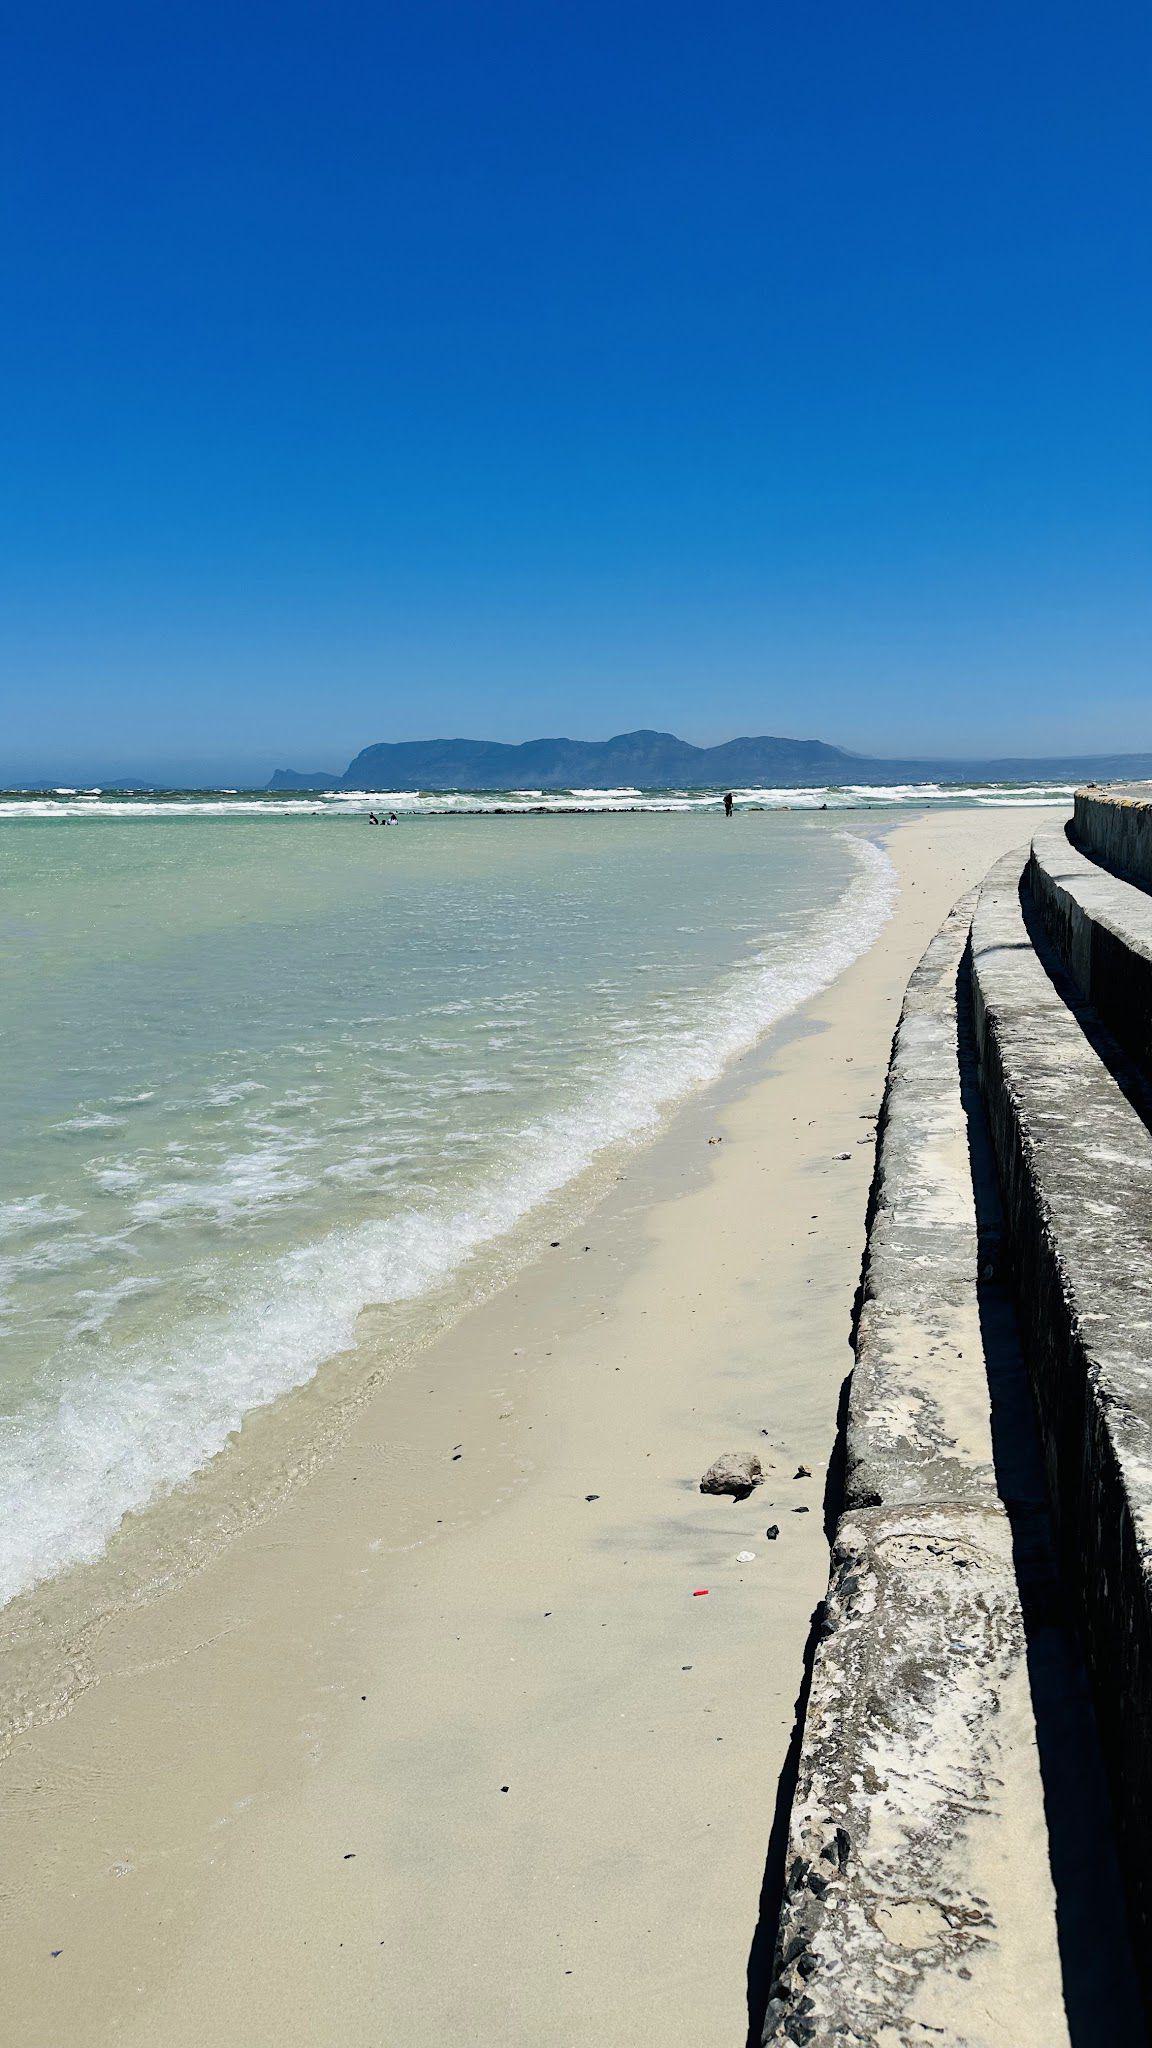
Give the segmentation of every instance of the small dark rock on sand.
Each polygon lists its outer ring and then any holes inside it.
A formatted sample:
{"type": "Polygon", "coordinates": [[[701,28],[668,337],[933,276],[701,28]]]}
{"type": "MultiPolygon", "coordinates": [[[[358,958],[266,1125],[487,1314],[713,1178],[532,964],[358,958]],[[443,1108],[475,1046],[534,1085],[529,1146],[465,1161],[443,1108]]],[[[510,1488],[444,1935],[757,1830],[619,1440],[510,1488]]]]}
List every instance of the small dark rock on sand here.
{"type": "Polygon", "coordinates": [[[779,1536],[779,1525],[773,1524],[766,1529],[765,1533],[767,1540],[777,1540],[779,1536]]]}
{"type": "Polygon", "coordinates": [[[700,1480],[700,1492],[744,1498],[762,1481],[763,1473],[760,1458],[756,1452],[729,1452],[717,1458],[700,1480]]]}

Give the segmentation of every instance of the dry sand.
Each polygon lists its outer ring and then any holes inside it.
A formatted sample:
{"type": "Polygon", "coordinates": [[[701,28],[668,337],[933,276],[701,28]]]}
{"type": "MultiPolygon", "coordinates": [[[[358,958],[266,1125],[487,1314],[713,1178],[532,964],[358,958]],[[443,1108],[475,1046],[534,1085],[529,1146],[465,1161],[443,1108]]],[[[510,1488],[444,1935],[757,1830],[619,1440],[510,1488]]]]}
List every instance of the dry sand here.
{"type": "Polygon", "coordinates": [[[26,1730],[5,1764],[0,1852],[6,1893],[1,2038],[23,2048],[368,2048],[572,2048],[717,2047],[746,2039],[746,1971],[813,1611],[826,1583],[823,1491],[843,1381],[885,1063],[906,977],[951,902],[1039,820],[1023,810],[942,813],[900,824],[887,841],[903,884],[896,914],[875,947],[710,1094],[692,1101],[581,1225],[371,1396],[336,1454],[178,1589],[116,1616],[98,1635],[87,1686],[64,1717],[26,1730]],[[700,1496],[697,1478],[717,1452],[755,1447],[768,1465],[765,1484],[742,1504],[700,1496]]]}

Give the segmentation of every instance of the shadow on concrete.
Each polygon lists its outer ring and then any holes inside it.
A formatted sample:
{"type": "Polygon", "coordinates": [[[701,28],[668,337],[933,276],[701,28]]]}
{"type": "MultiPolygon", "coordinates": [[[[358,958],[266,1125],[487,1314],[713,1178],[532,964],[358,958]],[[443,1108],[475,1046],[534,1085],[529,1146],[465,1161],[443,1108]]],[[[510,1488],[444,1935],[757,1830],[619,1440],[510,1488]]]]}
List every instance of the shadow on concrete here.
{"type": "Polygon", "coordinates": [[[1071,846],[1086,859],[1106,873],[1146,895],[1152,894],[1146,880],[1116,860],[1104,849],[1089,845],[1078,837],[1075,827],[1075,818],[1071,817],[1064,823],[1064,833],[1071,846]]]}
{"type": "Polygon", "coordinates": [[[978,1303],[988,1380],[997,1486],[1011,1526],[1041,1770],[1066,2014],[1073,2048],[1109,2048],[1150,2039],[1135,1963],[1108,1787],[1087,1672],[1077,1641],[1072,1604],[1062,1582],[1049,1512],[1040,1434],[1014,1310],[995,1157],[979,1086],[969,956],[966,951],[957,981],[958,1054],[978,1229],[978,1303]]]}
{"type": "Polygon", "coordinates": [[[1019,891],[1021,913],[1031,948],[1057,994],[1097,1056],[1148,1130],[1152,1133],[1152,1084],[1134,1057],[1122,1045],[1072,979],[1063,964],[1028,884],[1026,870],[1019,891]]]}

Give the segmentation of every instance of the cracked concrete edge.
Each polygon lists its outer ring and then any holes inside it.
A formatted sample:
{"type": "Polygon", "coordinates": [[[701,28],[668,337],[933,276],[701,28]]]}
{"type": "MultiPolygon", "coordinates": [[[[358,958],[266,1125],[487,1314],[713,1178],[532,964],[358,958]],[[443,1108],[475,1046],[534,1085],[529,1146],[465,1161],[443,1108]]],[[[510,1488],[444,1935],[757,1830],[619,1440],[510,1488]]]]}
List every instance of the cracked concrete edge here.
{"type": "Polygon", "coordinates": [[[1126,874],[1143,889],[1152,890],[1152,783],[1136,783],[1105,788],[1085,787],[1075,792],[1073,830],[1076,839],[1088,852],[1126,874]]]}
{"type": "Polygon", "coordinates": [[[1152,1259],[1152,1136],[1050,978],[1029,937],[1020,896],[1024,852],[997,863],[982,887],[972,923],[972,967],[981,1082],[1000,1173],[1023,1343],[1033,1379],[1056,1530],[1068,1576],[1079,1602],[1106,1758],[1116,1787],[1118,1817],[1139,1948],[1152,1959],[1152,1880],[1145,1848],[1152,1819],[1152,1259]]]}
{"type": "Polygon", "coordinates": [[[791,1823],[776,1965],[762,2041],[877,2048],[944,2040],[954,2048],[1060,2048],[1068,2042],[1041,1782],[1010,1524],[1001,1505],[927,1504],[847,1512],[837,1530],[823,1630],[816,1654],[791,1823]]]}
{"type": "MultiPolygon", "coordinates": [[[[1081,994],[1089,1000],[1128,1051],[1144,1067],[1152,1065],[1152,896],[1089,859],[1058,826],[1034,836],[1028,868],[1028,885],[1051,941],[1081,994]]],[[[1152,834],[1152,809],[1149,805],[1149,830],[1152,834]]]]}
{"type": "Polygon", "coordinates": [[[977,1295],[979,1243],[958,1058],[957,980],[966,951],[977,891],[971,891],[950,913],[911,977],[896,1032],[878,1133],[877,1163],[846,1427],[846,1502],[850,1507],[934,1500],[986,1502],[997,1498],[989,1404],[977,1295]]]}

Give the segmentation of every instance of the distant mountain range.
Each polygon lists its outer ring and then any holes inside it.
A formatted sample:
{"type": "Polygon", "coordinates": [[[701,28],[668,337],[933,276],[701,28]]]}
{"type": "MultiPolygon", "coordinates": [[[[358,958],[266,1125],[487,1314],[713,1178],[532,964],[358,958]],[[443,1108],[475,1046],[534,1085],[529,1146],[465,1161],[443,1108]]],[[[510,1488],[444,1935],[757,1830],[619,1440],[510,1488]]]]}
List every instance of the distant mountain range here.
{"type": "Polygon", "coordinates": [[[697,747],[668,733],[639,729],[598,743],[546,737],[516,745],[477,740],[449,739],[374,744],[359,752],[344,774],[277,769],[267,786],[271,790],[498,790],[787,786],[792,787],[925,781],[1142,778],[1152,776],[1152,754],[982,760],[882,759],[855,754],[824,742],[768,736],[737,738],[715,747],[697,747]]]}

